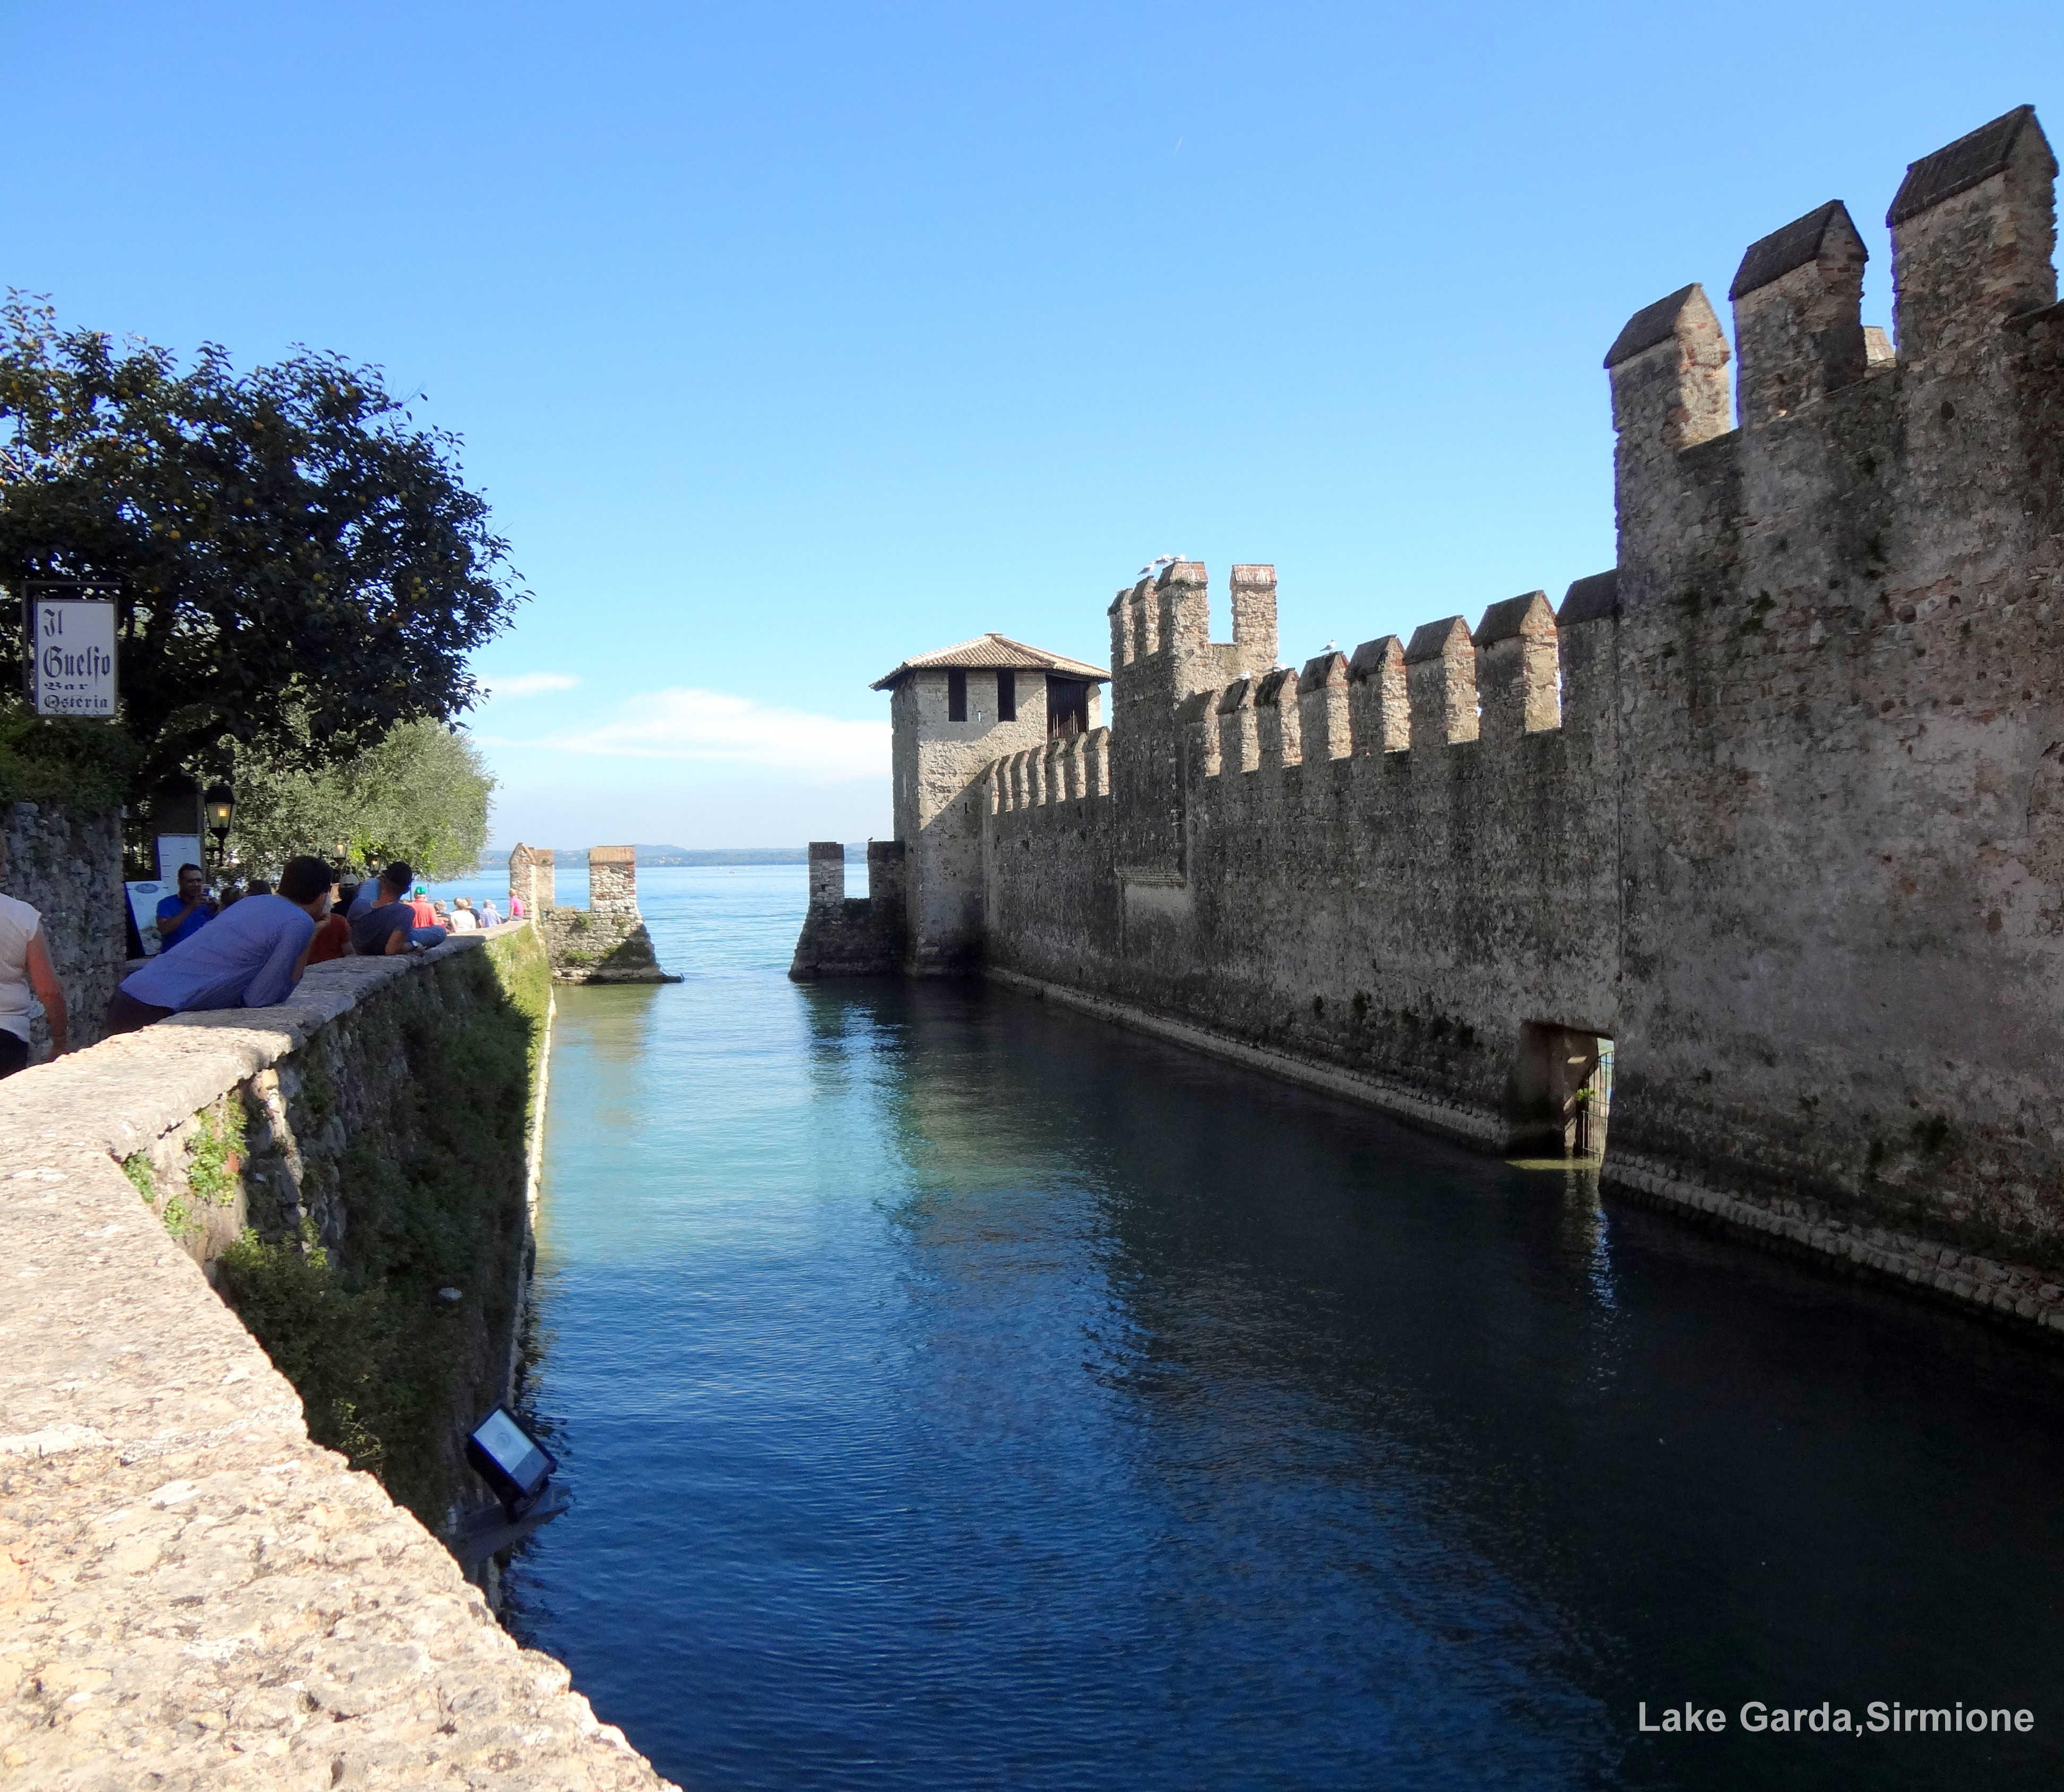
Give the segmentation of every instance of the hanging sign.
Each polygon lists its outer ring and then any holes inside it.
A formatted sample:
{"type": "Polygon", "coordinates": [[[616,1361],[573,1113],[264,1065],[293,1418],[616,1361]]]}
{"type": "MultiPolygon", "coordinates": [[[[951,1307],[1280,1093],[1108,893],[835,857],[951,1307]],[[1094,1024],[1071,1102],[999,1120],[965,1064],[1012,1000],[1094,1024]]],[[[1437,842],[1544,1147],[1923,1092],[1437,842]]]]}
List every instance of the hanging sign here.
{"type": "Polygon", "coordinates": [[[32,589],[27,598],[26,620],[30,703],[34,714],[113,719],[116,708],[116,605],[112,600],[38,596],[32,589]]]}

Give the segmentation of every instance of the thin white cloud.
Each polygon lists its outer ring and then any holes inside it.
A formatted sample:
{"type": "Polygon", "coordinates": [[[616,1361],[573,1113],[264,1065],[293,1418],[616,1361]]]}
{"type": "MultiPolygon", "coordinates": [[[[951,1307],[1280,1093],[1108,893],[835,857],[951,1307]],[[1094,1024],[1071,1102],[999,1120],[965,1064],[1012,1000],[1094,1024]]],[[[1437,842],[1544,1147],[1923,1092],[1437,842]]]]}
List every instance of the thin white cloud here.
{"type": "Polygon", "coordinates": [[[690,688],[675,688],[635,695],[624,700],[614,716],[591,728],[558,732],[532,743],[570,753],[632,758],[703,761],[798,772],[825,782],[888,777],[891,732],[888,720],[854,720],[764,704],[736,694],[690,688]]]}
{"type": "Polygon", "coordinates": [[[533,672],[488,679],[483,681],[490,698],[522,698],[571,689],[581,681],[574,676],[548,672],[533,672]]]}

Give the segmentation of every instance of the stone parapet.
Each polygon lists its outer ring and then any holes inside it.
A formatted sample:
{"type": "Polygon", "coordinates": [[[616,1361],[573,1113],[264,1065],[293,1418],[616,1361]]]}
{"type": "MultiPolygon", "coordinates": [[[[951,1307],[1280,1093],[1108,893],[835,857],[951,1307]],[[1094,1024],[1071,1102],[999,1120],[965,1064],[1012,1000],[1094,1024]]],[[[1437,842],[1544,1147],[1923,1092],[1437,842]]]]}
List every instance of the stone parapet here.
{"type": "Polygon", "coordinates": [[[300,1400],[124,1170],[204,1110],[268,1076],[283,1079],[335,1028],[444,981],[494,940],[472,935],[409,959],[347,960],[311,970],[287,1006],[182,1017],[23,1073],[0,1085],[0,1249],[10,1267],[10,1298],[0,1308],[0,1780],[26,1788],[416,1786],[655,1788],[666,1782],[571,1689],[563,1666],[515,1644],[442,1546],[370,1475],[310,1441],[300,1400]]]}
{"type": "Polygon", "coordinates": [[[682,980],[663,971],[638,905],[635,846],[596,846],[587,854],[591,901],[586,910],[558,906],[554,902],[555,856],[550,849],[532,849],[519,843],[510,854],[510,887],[538,924],[556,982],[571,983],[664,983],[682,980]]]}

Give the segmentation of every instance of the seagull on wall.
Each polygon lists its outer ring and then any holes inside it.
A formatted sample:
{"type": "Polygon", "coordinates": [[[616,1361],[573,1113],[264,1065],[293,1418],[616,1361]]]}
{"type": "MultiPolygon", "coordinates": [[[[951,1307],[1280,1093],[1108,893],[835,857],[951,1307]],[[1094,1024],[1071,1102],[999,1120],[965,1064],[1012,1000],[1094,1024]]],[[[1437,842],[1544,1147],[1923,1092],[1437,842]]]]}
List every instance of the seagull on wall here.
{"type": "Polygon", "coordinates": [[[1161,570],[1181,560],[1183,556],[1174,554],[1167,554],[1156,557],[1140,570],[1135,579],[1156,577],[1161,570]]]}

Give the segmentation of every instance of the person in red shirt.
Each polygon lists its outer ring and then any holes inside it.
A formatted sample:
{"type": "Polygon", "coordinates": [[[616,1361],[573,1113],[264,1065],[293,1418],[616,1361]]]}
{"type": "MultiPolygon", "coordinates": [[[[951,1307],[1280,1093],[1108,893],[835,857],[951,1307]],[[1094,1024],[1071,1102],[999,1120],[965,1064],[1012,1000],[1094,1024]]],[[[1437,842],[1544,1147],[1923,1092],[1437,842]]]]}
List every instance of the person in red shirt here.
{"type": "Polygon", "coordinates": [[[419,884],[415,886],[410,906],[413,926],[430,927],[440,925],[434,907],[427,897],[426,887],[419,884]]]}
{"type": "Polygon", "coordinates": [[[333,884],[331,911],[325,919],[318,924],[311,945],[308,962],[311,965],[338,959],[348,951],[351,928],[346,915],[341,887],[333,884]]]}

